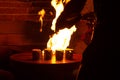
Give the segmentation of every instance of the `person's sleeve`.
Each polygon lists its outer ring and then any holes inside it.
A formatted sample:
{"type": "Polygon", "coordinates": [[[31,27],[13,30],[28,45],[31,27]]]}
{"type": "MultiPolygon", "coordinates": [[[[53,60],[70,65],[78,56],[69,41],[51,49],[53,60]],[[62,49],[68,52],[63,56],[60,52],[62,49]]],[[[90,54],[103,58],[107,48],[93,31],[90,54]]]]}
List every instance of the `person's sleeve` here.
{"type": "Polygon", "coordinates": [[[57,20],[56,25],[56,31],[59,31],[57,30],[62,29],[66,27],[69,28],[75,24],[75,23],[81,19],[81,17],[80,13],[83,8],[85,4],[86,0],[71,0],[65,7],[63,12],[61,14],[57,20]]]}

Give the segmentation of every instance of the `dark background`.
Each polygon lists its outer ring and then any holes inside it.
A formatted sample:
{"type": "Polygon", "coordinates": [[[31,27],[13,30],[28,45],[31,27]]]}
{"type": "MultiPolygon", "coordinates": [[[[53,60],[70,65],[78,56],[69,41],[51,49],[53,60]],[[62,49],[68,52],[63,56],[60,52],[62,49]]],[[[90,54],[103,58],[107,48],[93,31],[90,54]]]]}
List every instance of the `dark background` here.
{"type": "Polygon", "coordinates": [[[0,0],[0,67],[5,68],[6,68],[9,60],[9,56],[12,54],[18,53],[26,51],[30,51],[34,48],[38,48],[42,49],[46,48],[46,44],[49,38],[49,36],[52,32],[50,28],[51,26],[52,21],[55,15],[54,16],[55,11],[51,5],[51,3],[50,5],[51,0],[0,0]],[[46,12],[44,19],[43,32],[40,32],[40,27],[41,23],[39,22],[39,18],[38,11],[42,10],[40,9],[44,9],[46,12]],[[53,15],[50,14],[52,11],[53,15]]]}

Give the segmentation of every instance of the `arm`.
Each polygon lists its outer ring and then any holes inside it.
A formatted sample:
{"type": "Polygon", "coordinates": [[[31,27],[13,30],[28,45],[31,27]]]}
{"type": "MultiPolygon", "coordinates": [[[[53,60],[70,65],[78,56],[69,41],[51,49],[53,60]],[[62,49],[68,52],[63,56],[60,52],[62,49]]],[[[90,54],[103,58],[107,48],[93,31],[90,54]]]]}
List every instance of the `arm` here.
{"type": "Polygon", "coordinates": [[[58,30],[66,27],[70,28],[72,26],[81,19],[81,14],[80,13],[83,8],[85,4],[86,0],[72,0],[65,6],[64,10],[58,19],[56,25],[56,31],[58,31],[58,30]]]}

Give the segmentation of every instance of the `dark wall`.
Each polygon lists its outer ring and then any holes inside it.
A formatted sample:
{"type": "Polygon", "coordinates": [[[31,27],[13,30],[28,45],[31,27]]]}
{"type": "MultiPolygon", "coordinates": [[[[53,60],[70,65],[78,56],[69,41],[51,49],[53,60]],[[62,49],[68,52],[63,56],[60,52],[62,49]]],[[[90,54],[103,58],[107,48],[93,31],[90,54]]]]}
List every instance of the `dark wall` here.
{"type": "Polygon", "coordinates": [[[51,22],[54,16],[49,13],[52,12],[54,13],[54,10],[50,3],[51,0],[0,0],[0,64],[5,62],[2,61],[5,61],[8,56],[14,53],[24,52],[25,51],[29,51],[33,49],[34,48],[42,48],[40,49],[46,48],[46,44],[49,37],[49,33],[50,35],[52,31],[50,30],[51,24],[51,22]],[[39,17],[38,13],[41,9],[45,9],[46,13],[44,19],[43,32],[41,32],[39,31],[40,27],[39,17]]]}
{"type": "Polygon", "coordinates": [[[50,12],[54,10],[51,6],[50,4],[50,0],[44,0],[46,1],[38,0],[11,0],[3,0],[1,1],[0,2],[0,38],[1,36],[0,43],[0,47],[2,44],[2,46],[6,44],[7,45],[30,45],[39,42],[46,42],[48,36],[51,31],[50,29],[51,23],[51,19],[52,21],[53,17],[54,16],[50,15],[50,12]],[[39,31],[40,27],[39,17],[41,17],[37,14],[41,9],[45,9],[46,13],[44,19],[43,32],[41,32],[39,31]]]}

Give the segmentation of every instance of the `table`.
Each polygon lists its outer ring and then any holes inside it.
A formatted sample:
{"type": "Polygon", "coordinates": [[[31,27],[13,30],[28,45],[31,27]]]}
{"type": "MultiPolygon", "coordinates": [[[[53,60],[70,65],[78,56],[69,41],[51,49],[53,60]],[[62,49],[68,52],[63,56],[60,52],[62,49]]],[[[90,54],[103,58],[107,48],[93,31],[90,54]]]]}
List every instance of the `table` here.
{"type": "Polygon", "coordinates": [[[10,64],[12,69],[14,73],[17,77],[20,80],[24,79],[31,80],[76,80],[78,74],[80,69],[80,63],[82,59],[82,56],[78,54],[74,54],[73,56],[73,60],[57,61],[54,63],[53,64],[50,60],[46,61],[42,60],[38,60],[36,61],[32,60],[32,52],[26,52],[22,53],[16,54],[10,56],[10,64]]]}

